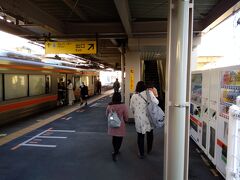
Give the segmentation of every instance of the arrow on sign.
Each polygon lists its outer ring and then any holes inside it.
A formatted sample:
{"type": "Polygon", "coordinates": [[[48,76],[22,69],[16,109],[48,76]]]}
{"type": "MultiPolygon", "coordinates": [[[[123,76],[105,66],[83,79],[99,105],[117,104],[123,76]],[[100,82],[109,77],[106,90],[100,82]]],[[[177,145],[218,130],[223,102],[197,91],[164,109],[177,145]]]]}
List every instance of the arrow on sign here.
{"type": "Polygon", "coordinates": [[[88,50],[93,49],[94,49],[94,44],[88,44],[89,46],[88,50]]]}

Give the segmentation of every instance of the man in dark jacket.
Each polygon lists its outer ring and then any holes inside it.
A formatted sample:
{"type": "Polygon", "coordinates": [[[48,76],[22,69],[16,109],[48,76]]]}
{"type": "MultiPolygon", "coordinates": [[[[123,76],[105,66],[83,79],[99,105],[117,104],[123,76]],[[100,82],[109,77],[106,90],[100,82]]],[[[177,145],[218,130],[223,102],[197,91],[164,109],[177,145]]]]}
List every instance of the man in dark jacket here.
{"type": "Polygon", "coordinates": [[[81,105],[83,104],[83,101],[85,101],[85,107],[87,104],[88,92],[88,88],[84,83],[83,81],[82,84],[80,87],[81,92],[81,96],[82,100],[81,105]]]}
{"type": "Polygon", "coordinates": [[[116,80],[113,85],[114,92],[119,92],[120,84],[118,80],[118,78],[116,78],[116,80]]]}

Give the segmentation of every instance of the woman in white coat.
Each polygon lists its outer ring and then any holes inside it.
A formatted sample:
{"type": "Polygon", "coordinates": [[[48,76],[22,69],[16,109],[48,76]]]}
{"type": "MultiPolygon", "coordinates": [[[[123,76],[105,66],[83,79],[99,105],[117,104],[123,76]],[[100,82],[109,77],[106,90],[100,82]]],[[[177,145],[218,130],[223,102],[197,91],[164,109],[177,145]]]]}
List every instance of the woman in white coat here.
{"type": "Polygon", "coordinates": [[[75,99],[75,98],[73,90],[73,85],[70,79],[69,78],[67,87],[68,91],[68,101],[69,101],[68,105],[72,105],[75,99]]]}
{"type": "MultiPolygon", "coordinates": [[[[137,133],[138,136],[137,140],[139,151],[139,158],[142,159],[144,158],[144,137],[146,133],[147,135],[147,151],[148,155],[150,153],[152,149],[153,137],[153,127],[150,122],[147,113],[147,89],[145,84],[143,81],[139,81],[136,86],[135,94],[131,97],[130,105],[130,109],[131,109],[134,115],[135,122],[135,126],[137,133]]],[[[158,101],[151,91],[148,91],[150,95],[151,100],[158,105],[158,101]]]]}

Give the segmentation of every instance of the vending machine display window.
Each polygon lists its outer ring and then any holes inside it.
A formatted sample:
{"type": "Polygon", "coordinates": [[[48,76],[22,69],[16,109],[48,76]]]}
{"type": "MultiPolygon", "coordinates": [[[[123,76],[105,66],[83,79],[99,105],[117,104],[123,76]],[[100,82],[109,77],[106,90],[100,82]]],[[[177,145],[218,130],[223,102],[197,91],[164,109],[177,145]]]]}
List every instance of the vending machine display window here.
{"type": "Polygon", "coordinates": [[[240,95],[240,70],[229,70],[231,71],[226,71],[222,72],[221,79],[221,88],[220,107],[220,116],[226,118],[224,119],[228,119],[229,118],[228,113],[229,115],[229,107],[234,104],[236,104],[235,99],[236,101],[236,97],[240,95]]]}

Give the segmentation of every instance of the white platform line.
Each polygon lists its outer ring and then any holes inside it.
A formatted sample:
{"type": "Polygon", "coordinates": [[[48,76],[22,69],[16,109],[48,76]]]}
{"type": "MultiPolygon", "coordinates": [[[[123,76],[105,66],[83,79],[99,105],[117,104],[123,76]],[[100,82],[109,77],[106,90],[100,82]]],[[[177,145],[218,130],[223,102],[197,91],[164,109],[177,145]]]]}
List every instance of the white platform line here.
{"type": "Polygon", "coordinates": [[[71,133],[72,131],[72,133],[77,131],[73,130],[49,130],[47,131],[56,132],[67,132],[71,133]]]}
{"type": "Polygon", "coordinates": [[[69,120],[73,117],[67,117],[69,118],[65,119],[65,120],[69,120]]]}
{"type": "Polygon", "coordinates": [[[38,136],[38,138],[50,138],[63,139],[67,138],[68,137],[56,136],[38,136]]]}
{"type": "Polygon", "coordinates": [[[36,144],[23,144],[20,146],[26,146],[39,147],[45,147],[54,148],[57,146],[55,145],[50,145],[36,144]]]}
{"type": "Polygon", "coordinates": [[[44,131],[35,136],[34,136],[31,138],[19,144],[19,145],[23,145],[27,143],[41,135],[50,130],[51,129],[48,129],[44,131]]]}

